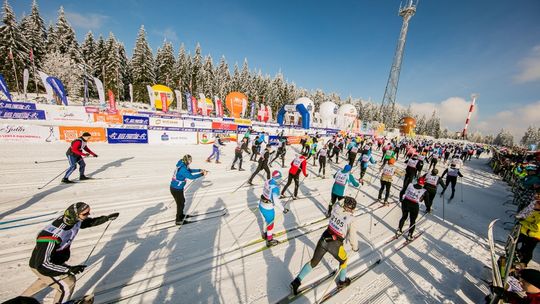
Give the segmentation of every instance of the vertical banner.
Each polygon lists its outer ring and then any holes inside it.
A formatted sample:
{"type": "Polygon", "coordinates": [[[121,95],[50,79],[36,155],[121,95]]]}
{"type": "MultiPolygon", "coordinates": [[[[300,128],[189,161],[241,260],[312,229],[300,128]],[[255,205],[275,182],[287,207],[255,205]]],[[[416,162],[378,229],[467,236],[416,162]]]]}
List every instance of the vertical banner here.
{"type": "Polygon", "coordinates": [[[99,98],[100,106],[104,108],[106,103],[105,100],[105,95],[103,85],[101,81],[96,77],[94,77],[94,82],[95,82],[98,93],[99,98]]]}
{"type": "Polygon", "coordinates": [[[202,93],[200,93],[199,96],[200,98],[199,103],[201,110],[201,112],[202,116],[206,116],[208,115],[206,99],[205,95],[202,93]]]}
{"type": "Polygon", "coordinates": [[[241,117],[244,118],[245,118],[245,116],[247,108],[247,101],[248,103],[247,99],[242,99],[242,106],[241,117]]]}
{"type": "Polygon", "coordinates": [[[191,94],[188,92],[186,92],[185,95],[186,99],[186,103],[187,109],[188,114],[192,115],[193,114],[193,110],[191,100],[191,94]]]}
{"type": "Polygon", "coordinates": [[[155,103],[153,97],[153,90],[151,86],[147,85],[147,89],[150,101],[150,103],[152,110],[155,110],[155,103]]]}
{"type": "Polygon", "coordinates": [[[130,98],[130,102],[133,103],[133,86],[130,82],[129,87],[129,92],[130,98]]]}
{"type": "Polygon", "coordinates": [[[87,78],[86,76],[82,76],[84,77],[84,93],[83,102],[83,106],[86,106],[86,104],[88,101],[89,96],[88,87],[88,83],[87,78]]]}
{"type": "Polygon", "coordinates": [[[13,102],[13,101],[6,83],[4,78],[2,74],[0,74],[0,90],[6,97],[9,101],[13,102]]]}
{"type": "Polygon", "coordinates": [[[49,102],[52,102],[54,100],[52,87],[48,84],[46,80],[49,76],[45,73],[41,71],[38,71],[38,73],[41,79],[47,94],[47,98],[49,102]]]}
{"type": "Polygon", "coordinates": [[[266,105],[266,109],[268,116],[268,121],[272,121],[272,110],[270,106],[268,105],[266,105]]]}
{"type": "Polygon", "coordinates": [[[223,117],[223,105],[221,100],[216,96],[214,98],[215,102],[216,114],[217,117],[223,117]]]}
{"type": "Polygon", "coordinates": [[[174,90],[176,97],[177,102],[177,106],[176,107],[178,111],[182,111],[182,95],[180,91],[178,90],[174,90]]]}
{"type": "Polygon", "coordinates": [[[250,118],[252,121],[255,117],[255,110],[256,106],[254,101],[251,102],[250,118]]]}
{"type": "Polygon", "coordinates": [[[61,81],[57,78],[50,76],[46,79],[46,80],[50,85],[53,89],[53,90],[60,99],[65,106],[67,106],[68,102],[64,87],[61,81]]]}
{"type": "Polygon", "coordinates": [[[191,101],[193,113],[195,115],[197,115],[199,111],[198,108],[198,103],[197,99],[193,96],[191,96],[191,101]]]}
{"type": "Polygon", "coordinates": [[[108,90],[109,104],[109,114],[115,114],[117,113],[115,97],[113,92],[111,91],[113,90],[108,90]]]}
{"type": "Polygon", "coordinates": [[[24,69],[23,76],[23,90],[26,100],[27,98],[27,88],[29,80],[29,73],[28,69],[24,69]]]}
{"type": "Polygon", "coordinates": [[[167,112],[168,112],[167,98],[167,94],[161,91],[160,96],[162,107],[162,111],[166,113],[167,112]]]}

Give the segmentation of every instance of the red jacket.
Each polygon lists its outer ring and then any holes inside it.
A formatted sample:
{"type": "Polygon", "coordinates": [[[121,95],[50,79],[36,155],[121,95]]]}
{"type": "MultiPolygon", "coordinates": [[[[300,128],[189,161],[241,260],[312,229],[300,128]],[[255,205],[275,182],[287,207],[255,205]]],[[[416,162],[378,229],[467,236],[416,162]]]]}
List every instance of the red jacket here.
{"type": "Polygon", "coordinates": [[[83,157],[84,155],[82,151],[83,150],[94,156],[96,156],[96,154],[89,149],[86,145],[86,143],[85,141],[83,146],[83,139],[79,138],[78,138],[71,143],[70,152],[75,155],[83,157]]]}
{"type": "Polygon", "coordinates": [[[300,168],[300,166],[303,173],[305,177],[306,175],[307,177],[307,171],[306,173],[307,167],[307,162],[305,156],[301,155],[300,156],[294,159],[291,163],[291,167],[289,171],[289,173],[295,175],[299,174],[300,168]]]}

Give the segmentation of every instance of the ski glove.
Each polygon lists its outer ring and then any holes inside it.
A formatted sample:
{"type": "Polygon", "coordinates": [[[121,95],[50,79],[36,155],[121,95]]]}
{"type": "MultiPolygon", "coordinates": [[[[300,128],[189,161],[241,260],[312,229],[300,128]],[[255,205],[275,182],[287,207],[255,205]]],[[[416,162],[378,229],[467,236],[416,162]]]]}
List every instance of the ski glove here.
{"type": "Polygon", "coordinates": [[[115,213],[111,213],[113,214],[108,215],[108,220],[112,220],[111,221],[116,219],[119,215],[119,213],[117,212],[115,213]]]}
{"type": "Polygon", "coordinates": [[[69,269],[68,273],[71,275],[76,275],[83,272],[87,266],[88,265],[77,265],[75,266],[70,266],[69,269]]]}
{"type": "Polygon", "coordinates": [[[96,158],[99,156],[96,154],[92,155],[96,158]]]}
{"type": "Polygon", "coordinates": [[[290,210],[288,208],[284,208],[283,213],[283,214],[287,214],[290,210]]]}

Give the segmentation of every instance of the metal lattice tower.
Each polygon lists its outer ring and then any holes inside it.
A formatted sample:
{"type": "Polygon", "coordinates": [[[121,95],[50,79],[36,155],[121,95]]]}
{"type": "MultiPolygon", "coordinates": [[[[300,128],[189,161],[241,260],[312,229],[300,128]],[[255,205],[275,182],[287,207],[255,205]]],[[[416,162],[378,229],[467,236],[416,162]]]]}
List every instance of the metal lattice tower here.
{"type": "Polygon", "coordinates": [[[416,8],[418,4],[418,0],[405,0],[406,4],[400,4],[399,15],[403,18],[403,22],[391,69],[384,95],[381,107],[381,117],[383,122],[388,127],[393,127],[397,122],[393,120],[396,96],[403,57],[405,43],[408,30],[409,21],[416,11],[416,8]],[[391,115],[389,116],[384,114],[387,107],[391,107],[391,115]]]}

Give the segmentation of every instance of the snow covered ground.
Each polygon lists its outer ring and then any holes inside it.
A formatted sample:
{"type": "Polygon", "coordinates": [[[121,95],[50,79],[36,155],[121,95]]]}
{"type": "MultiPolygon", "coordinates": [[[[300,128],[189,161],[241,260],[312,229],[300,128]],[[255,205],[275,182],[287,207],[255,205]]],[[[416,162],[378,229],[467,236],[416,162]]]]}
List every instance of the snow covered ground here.
{"type": "MultiPolygon", "coordinates": [[[[121,302],[126,303],[275,303],[290,293],[288,285],[311,256],[326,223],[323,217],[330,199],[332,178],[321,179],[314,173],[319,168],[309,165],[310,173],[299,190],[308,197],[290,203],[291,213],[277,217],[275,232],[279,234],[278,240],[290,240],[267,250],[260,240],[261,218],[256,207],[262,190],[263,174],[254,180],[256,187],[235,189],[247,179],[257,164],[244,158],[245,172],[227,170],[234,155],[232,144],[225,146],[221,164],[209,164],[204,161],[211,151],[211,146],[168,146],[89,144],[100,157],[87,159],[87,175],[100,179],[68,185],[60,184],[58,179],[42,190],[36,189],[66,168],[67,162],[63,157],[68,144],[0,144],[0,222],[2,248],[0,252],[0,300],[5,300],[21,293],[35,278],[27,265],[38,231],[72,203],[82,201],[89,203],[94,217],[120,211],[120,217],[111,224],[97,245],[88,262],[89,266],[77,283],[76,295],[95,293],[97,303],[121,302]],[[227,208],[227,216],[187,225],[178,230],[172,221],[176,208],[168,187],[176,163],[187,152],[195,157],[191,168],[204,168],[211,171],[209,175],[192,183],[186,191],[188,213],[227,208]],[[33,161],[58,160],[62,161],[38,164],[33,161]],[[4,222],[17,219],[25,220],[9,223],[4,222]]],[[[450,202],[446,199],[444,210],[440,196],[434,203],[435,211],[418,223],[417,231],[426,231],[421,237],[400,251],[395,252],[394,248],[402,244],[402,239],[385,246],[380,245],[394,232],[401,214],[398,204],[371,211],[380,183],[375,179],[361,188],[357,214],[361,244],[359,253],[349,252],[349,276],[358,273],[380,258],[382,262],[328,302],[335,303],[481,303],[488,290],[482,279],[489,279],[489,271],[483,265],[490,265],[487,241],[487,225],[494,218],[501,218],[501,222],[508,220],[503,204],[509,194],[506,185],[490,172],[486,158],[465,163],[463,185],[458,185],[456,197],[450,202]]],[[[83,263],[105,229],[106,224],[81,231],[73,243],[70,264],[83,263]]],[[[305,284],[325,275],[338,265],[328,254],[319,265],[305,280],[305,284]]],[[[297,303],[312,303],[321,298],[329,284],[325,283],[298,299],[297,303]]],[[[504,241],[507,233],[500,222],[495,231],[496,240],[504,241]]],[[[290,163],[297,146],[288,148],[286,166],[290,163]]],[[[392,193],[395,198],[403,181],[394,181],[392,193]]],[[[47,291],[37,295],[50,303],[52,294],[47,291]]],[[[327,177],[338,168],[331,163],[327,168],[327,177]]],[[[356,196],[356,189],[349,188],[350,195],[356,196]]],[[[369,169],[367,181],[376,171],[369,169]]],[[[288,169],[282,168],[285,177],[288,169]]],[[[280,168],[276,161],[273,168],[280,168]]]]}

